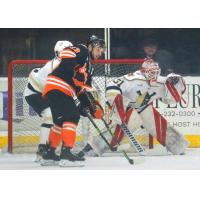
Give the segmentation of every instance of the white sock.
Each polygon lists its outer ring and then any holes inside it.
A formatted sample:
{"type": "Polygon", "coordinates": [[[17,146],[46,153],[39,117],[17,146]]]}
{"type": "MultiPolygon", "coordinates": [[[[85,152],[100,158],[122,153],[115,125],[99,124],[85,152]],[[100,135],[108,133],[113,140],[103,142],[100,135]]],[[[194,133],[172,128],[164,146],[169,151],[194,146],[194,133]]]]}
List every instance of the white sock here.
{"type": "Polygon", "coordinates": [[[40,133],[40,144],[46,144],[48,140],[50,129],[50,128],[45,127],[41,126],[40,133]]]}

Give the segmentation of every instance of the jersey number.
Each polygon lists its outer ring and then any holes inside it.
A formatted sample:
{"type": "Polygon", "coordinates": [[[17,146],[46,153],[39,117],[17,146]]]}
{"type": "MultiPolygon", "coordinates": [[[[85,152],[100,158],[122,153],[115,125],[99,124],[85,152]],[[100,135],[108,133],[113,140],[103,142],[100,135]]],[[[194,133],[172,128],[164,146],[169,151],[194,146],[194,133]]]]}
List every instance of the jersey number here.
{"type": "Polygon", "coordinates": [[[119,88],[124,82],[124,81],[120,79],[117,79],[113,81],[119,88]]]}

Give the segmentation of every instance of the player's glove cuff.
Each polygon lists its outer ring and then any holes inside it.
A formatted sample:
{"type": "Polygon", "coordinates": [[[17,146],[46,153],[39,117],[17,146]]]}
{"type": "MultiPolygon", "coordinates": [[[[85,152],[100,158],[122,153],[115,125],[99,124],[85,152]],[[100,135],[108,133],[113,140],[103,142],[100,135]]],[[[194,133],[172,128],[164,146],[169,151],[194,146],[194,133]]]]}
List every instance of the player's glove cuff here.
{"type": "Polygon", "coordinates": [[[97,119],[102,119],[104,115],[104,111],[100,104],[96,101],[95,102],[95,109],[94,106],[91,108],[90,107],[90,112],[93,117],[97,119]]]}

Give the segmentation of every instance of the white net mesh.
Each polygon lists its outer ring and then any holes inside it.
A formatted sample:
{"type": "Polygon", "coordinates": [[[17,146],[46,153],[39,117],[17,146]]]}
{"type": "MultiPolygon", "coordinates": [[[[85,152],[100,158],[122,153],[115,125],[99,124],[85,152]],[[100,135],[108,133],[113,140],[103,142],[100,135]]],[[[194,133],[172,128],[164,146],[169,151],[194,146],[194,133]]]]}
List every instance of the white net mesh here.
{"type": "MultiPolygon", "coordinates": [[[[30,61],[13,62],[12,66],[12,110],[13,114],[12,119],[12,148],[13,152],[31,152],[35,151],[39,141],[39,135],[40,131],[41,119],[26,102],[23,96],[23,93],[28,80],[28,76],[31,70],[34,68],[42,67],[45,63],[44,61],[39,61],[35,62],[30,60],[30,61]]],[[[139,66],[133,62],[129,64],[127,63],[121,64],[117,63],[113,64],[106,64],[106,62],[102,64],[94,64],[94,71],[93,78],[105,96],[105,89],[109,82],[116,78],[131,72],[137,70],[139,66]]],[[[81,148],[85,144],[88,134],[92,134],[96,135],[98,134],[96,130],[87,118],[81,118],[80,122],[79,122],[77,134],[76,147],[81,148]]],[[[143,145],[148,146],[149,144],[149,135],[141,133],[137,137],[143,145]]],[[[94,120],[103,133],[106,130],[104,124],[99,120],[94,120]]],[[[101,102],[102,106],[106,109],[105,102],[101,96],[101,95],[94,94],[97,99],[101,102]]],[[[114,130],[114,126],[112,130],[114,130]]]]}

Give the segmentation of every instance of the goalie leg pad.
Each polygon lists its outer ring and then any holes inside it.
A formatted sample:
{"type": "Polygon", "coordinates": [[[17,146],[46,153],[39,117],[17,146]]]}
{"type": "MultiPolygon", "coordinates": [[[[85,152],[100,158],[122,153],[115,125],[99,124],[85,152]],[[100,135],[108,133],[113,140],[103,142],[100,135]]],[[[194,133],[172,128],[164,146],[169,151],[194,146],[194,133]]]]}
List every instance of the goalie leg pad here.
{"type": "MultiPolygon", "coordinates": [[[[90,134],[89,139],[88,137],[88,142],[93,149],[95,153],[99,156],[100,156],[108,150],[108,147],[106,143],[104,142],[106,141],[103,141],[100,135],[96,136],[94,136],[90,134]]],[[[104,132],[104,136],[109,142],[111,139],[111,138],[110,134],[106,132],[105,134],[104,132]]]]}
{"type": "MultiPolygon", "coordinates": [[[[119,142],[123,139],[124,135],[124,134],[119,125],[117,124],[114,134],[114,135],[111,142],[111,146],[115,146],[117,143],[118,142],[119,142]]],[[[131,109],[129,109],[125,114],[124,121],[127,125],[129,121],[133,111],[132,107],[131,109]]]]}
{"type": "MultiPolygon", "coordinates": [[[[117,117],[121,119],[120,120],[119,124],[121,124],[122,120],[125,124],[127,124],[129,129],[134,132],[135,131],[139,129],[141,127],[142,123],[140,116],[135,109],[131,108],[125,111],[123,102],[124,98],[122,95],[117,95],[114,102],[116,110],[115,113],[116,114],[119,116],[117,117]]],[[[116,143],[121,141],[123,138],[124,134],[119,125],[117,125],[115,131],[114,136],[111,143],[112,146],[116,145],[116,143]]]]}
{"type": "Polygon", "coordinates": [[[188,145],[188,143],[184,138],[182,134],[177,131],[168,124],[166,119],[151,105],[149,105],[146,109],[141,112],[140,115],[142,119],[143,123],[143,125],[151,135],[155,138],[164,146],[172,153],[176,155],[183,154],[185,150],[188,145]]]}
{"type": "Polygon", "coordinates": [[[171,152],[175,155],[180,155],[184,154],[186,148],[188,147],[189,143],[190,142],[186,141],[184,137],[175,129],[171,126],[170,125],[167,127],[167,131],[166,146],[167,150],[171,152]]]}

